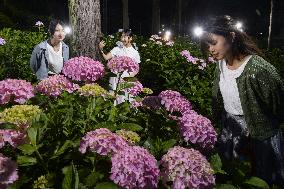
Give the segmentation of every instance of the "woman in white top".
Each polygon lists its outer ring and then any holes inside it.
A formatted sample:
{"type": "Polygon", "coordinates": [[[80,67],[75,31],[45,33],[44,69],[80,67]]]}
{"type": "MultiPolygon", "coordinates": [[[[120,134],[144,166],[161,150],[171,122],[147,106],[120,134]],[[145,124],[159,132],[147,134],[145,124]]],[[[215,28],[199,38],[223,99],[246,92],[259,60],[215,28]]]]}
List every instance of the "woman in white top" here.
{"type": "Polygon", "coordinates": [[[42,42],[35,47],[32,53],[30,64],[32,70],[36,75],[39,80],[40,80],[44,79],[50,75],[58,74],[61,73],[63,67],[63,63],[69,59],[69,48],[63,41],[65,37],[65,32],[64,30],[62,21],[53,19],[50,23],[48,32],[51,36],[51,38],[47,40],[42,42]]]}
{"type": "MultiPolygon", "coordinates": [[[[102,41],[99,43],[99,47],[101,51],[102,55],[105,60],[108,60],[114,57],[125,56],[129,57],[136,61],[138,63],[140,63],[140,56],[138,52],[132,45],[133,38],[133,34],[131,30],[130,29],[126,29],[122,32],[121,39],[120,43],[116,43],[119,45],[118,46],[113,48],[109,53],[105,54],[103,50],[104,46],[105,48],[105,43],[106,42],[102,41]]],[[[110,84],[111,90],[115,90],[117,85],[118,79],[117,77],[111,77],[110,80],[110,84]]],[[[129,73],[125,72],[122,74],[122,78],[125,77],[133,77],[138,73],[129,73]]]]}

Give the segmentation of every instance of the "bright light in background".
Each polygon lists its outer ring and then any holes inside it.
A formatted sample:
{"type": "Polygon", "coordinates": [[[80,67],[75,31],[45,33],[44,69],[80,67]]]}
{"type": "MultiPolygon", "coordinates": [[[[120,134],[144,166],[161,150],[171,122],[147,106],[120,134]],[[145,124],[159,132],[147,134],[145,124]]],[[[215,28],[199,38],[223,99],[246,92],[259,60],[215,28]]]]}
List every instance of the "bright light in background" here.
{"type": "Polygon", "coordinates": [[[167,42],[169,40],[171,36],[171,32],[170,31],[166,31],[164,37],[164,38],[167,42]]]}
{"type": "Polygon", "coordinates": [[[66,34],[70,34],[71,32],[71,28],[67,26],[64,28],[64,30],[66,34]]]}
{"type": "Polygon", "coordinates": [[[243,24],[241,22],[237,22],[235,26],[238,30],[243,31],[243,24]]]}
{"type": "Polygon", "coordinates": [[[199,37],[203,34],[204,31],[203,28],[198,26],[199,27],[195,27],[193,31],[194,32],[194,36],[195,34],[198,38],[199,37]]]}

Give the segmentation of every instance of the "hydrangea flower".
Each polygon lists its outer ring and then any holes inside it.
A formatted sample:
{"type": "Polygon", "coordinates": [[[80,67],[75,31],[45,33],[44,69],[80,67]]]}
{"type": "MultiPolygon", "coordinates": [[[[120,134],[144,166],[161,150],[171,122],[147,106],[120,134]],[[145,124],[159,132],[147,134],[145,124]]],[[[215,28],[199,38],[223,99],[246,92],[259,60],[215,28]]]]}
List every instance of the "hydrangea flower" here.
{"type": "Polygon", "coordinates": [[[191,113],[187,113],[182,116],[179,121],[180,128],[181,134],[183,137],[185,141],[190,142],[194,144],[196,144],[202,147],[202,148],[211,149],[213,148],[217,140],[217,134],[209,119],[200,115],[195,112],[192,111],[191,113]]]}
{"type": "Polygon", "coordinates": [[[160,100],[161,98],[161,104],[165,106],[166,110],[172,113],[175,112],[179,112],[182,114],[183,114],[191,110],[192,110],[192,108],[191,104],[186,98],[182,96],[179,92],[170,90],[165,90],[167,91],[162,91],[159,95],[160,100]]]}
{"type": "Polygon", "coordinates": [[[156,44],[159,45],[163,45],[161,41],[156,41],[156,44]]]}
{"type": "Polygon", "coordinates": [[[132,101],[131,104],[131,108],[137,108],[143,106],[142,102],[134,101],[132,101]]]}
{"type": "Polygon", "coordinates": [[[123,188],[130,189],[149,189],[156,188],[159,180],[159,170],[157,164],[157,160],[148,151],[141,147],[136,146],[132,147],[126,148],[122,151],[120,151],[112,156],[111,160],[112,164],[111,173],[110,179],[119,186],[123,188]]]}
{"type": "MultiPolygon", "coordinates": [[[[133,96],[136,96],[143,91],[143,86],[139,81],[135,81],[137,82],[134,82],[134,86],[133,86],[129,88],[125,89],[125,91],[133,96]]],[[[127,83],[131,83],[133,82],[129,82],[127,83]]]]}
{"type": "Polygon", "coordinates": [[[193,62],[191,63],[196,64],[196,60],[198,60],[192,56],[191,55],[189,51],[187,50],[183,50],[180,54],[184,57],[185,57],[188,62],[193,62]]]}
{"type": "Polygon", "coordinates": [[[105,73],[104,66],[103,64],[88,57],[81,57],[83,56],[79,57],[72,58],[65,62],[62,72],[65,76],[71,79],[76,81],[80,81],[93,82],[103,77],[105,73]]]}
{"type": "Polygon", "coordinates": [[[119,56],[121,57],[115,57],[108,61],[107,65],[111,72],[115,73],[115,74],[124,72],[125,71],[129,73],[138,73],[139,71],[139,64],[132,59],[132,58],[124,56],[119,56]]]}
{"type": "Polygon", "coordinates": [[[161,101],[160,97],[156,96],[148,96],[144,98],[142,102],[144,106],[146,106],[152,109],[158,109],[162,107],[161,101]]]}
{"type": "Polygon", "coordinates": [[[8,79],[0,81],[0,104],[5,104],[11,101],[21,104],[25,103],[27,100],[33,97],[34,97],[34,89],[31,83],[24,80],[11,79],[8,79]]]}
{"type": "Polygon", "coordinates": [[[215,178],[213,174],[214,172],[206,158],[198,151],[192,149],[188,149],[178,146],[174,146],[176,147],[170,149],[162,158],[160,163],[162,168],[161,173],[164,182],[173,182],[172,189],[184,189],[188,188],[193,189],[199,189],[212,188],[215,184],[215,178]]]}
{"type": "Polygon", "coordinates": [[[0,45],[5,45],[6,43],[6,41],[2,38],[0,36],[0,45]]]}
{"type": "Polygon", "coordinates": [[[126,141],[119,136],[113,133],[109,130],[105,128],[101,128],[94,131],[92,131],[88,132],[81,140],[79,151],[83,154],[86,153],[86,152],[89,147],[90,151],[95,152],[101,155],[106,155],[116,153],[121,150],[125,148],[130,147],[129,146],[126,141]]]}
{"type": "Polygon", "coordinates": [[[214,63],[212,62],[216,62],[215,61],[213,57],[209,57],[208,60],[208,61],[214,63]]]}
{"type": "Polygon", "coordinates": [[[15,105],[10,108],[5,109],[3,112],[0,112],[0,123],[3,122],[13,123],[17,125],[22,128],[23,127],[27,127],[32,121],[35,117],[39,115],[42,111],[39,107],[40,106],[28,105],[15,105]]]}
{"type": "Polygon", "coordinates": [[[87,84],[81,87],[78,91],[80,94],[80,95],[87,96],[95,96],[93,97],[103,96],[107,94],[107,91],[103,88],[97,84],[95,83],[91,83],[93,84],[87,84]]]}
{"type": "Polygon", "coordinates": [[[136,132],[130,131],[128,131],[123,129],[121,130],[117,130],[116,133],[118,135],[131,144],[134,144],[139,142],[140,141],[140,137],[136,132]]]}
{"type": "Polygon", "coordinates": [[[61,75],[53,75],[55,76],[51,76],[39,82],[37,86],[36,85],[36,90],[48,96],[55,97],[59,96],[62,92],[66,91],[70,93],[72,93],[76,90],[79,89],[79,85],[75,84],[74,84],[68,80],[65,76],[61,75]]]}
{"type": "Polygon", "coordinates": [[[167,43],[166,41],[166,46],[170,46],[171,48],[174,44],[174,42],[172,41],[168,41],[167,43]]]}
{"type": "Polygon", "coordinates": [[[43,22],[39,21],[38,20],[35,24],[35,26],[39,27],[44,26],[43,22]]]}
{"type": "Polygon", "coordinates": [[[9,158],[4,156],[4,155],[0,153],[0,188],[8,188],[9,185],[13,183],[17,180],[18,180],[17,164],[9,158]]]}
{"type": "Polygon", "coordinates": [[[1,129],[0,132],[0,149],[4,147],[6,144],[7,143],[11,145],[12,147],[16,148],[16,147],[25,143],[26,143],[26,135],[23,133],[22,132],[10,129],[1,129]]]}

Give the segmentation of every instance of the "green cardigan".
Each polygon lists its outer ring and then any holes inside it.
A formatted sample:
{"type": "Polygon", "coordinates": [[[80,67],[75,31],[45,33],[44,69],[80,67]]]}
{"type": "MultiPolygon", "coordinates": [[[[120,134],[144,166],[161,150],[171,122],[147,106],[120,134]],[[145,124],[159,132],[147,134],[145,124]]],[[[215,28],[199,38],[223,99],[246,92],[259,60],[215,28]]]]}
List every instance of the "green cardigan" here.
{"type": "MultiPolygon", "coordinates": [[[[241,103],[248,129],[251,137],[256,139],[263,140],[272,136],[279,130],[280,123],[284,121],[284,86],[280,76],[277,71],[276,68],[262,58],[256,55],[253,55],[245,67],[241,75],[236,79],[241,103]]],[[[216,124],[220,123],[221,115],[224,109],[223,99],[219,88],[220,70],[218,64],[215,71],[215,79],[213,83],[213,88],[212,93],[213,99],[212,103],[213,113],[213,120],[216,124]]]]}

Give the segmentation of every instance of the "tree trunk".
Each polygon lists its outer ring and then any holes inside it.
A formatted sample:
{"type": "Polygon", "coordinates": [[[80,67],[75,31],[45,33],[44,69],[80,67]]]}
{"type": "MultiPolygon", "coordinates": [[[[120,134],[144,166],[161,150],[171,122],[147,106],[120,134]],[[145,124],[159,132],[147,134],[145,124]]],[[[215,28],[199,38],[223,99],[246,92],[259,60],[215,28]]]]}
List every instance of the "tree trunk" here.
{"type": "Polygon", "coordinates": [[[274,0],[269,1],[271,2],[270,13],[269,29],[268,39],[268,43],[267,48],[269,51],[271,44],[271,40],[272,26],[273,11],[274,4],[274,0]]]}
{"type": "Polygon", "coordinates": [[[178,0],[178,31],[179,35],[181,35],[182,29],[182,0],[178,0]]]}
{"type": "Polygon", "coordinates": [[[157,34],[159,32],[160,28],[160,0],[153,0],[152,13],[152,34],[157,34]]]}
{"type": "Polygon", "coordinates": [[[128,0],[122,0],[123,8],[123,28],[125,29],[129,29],[129,22],[128,7],[128,0]]]}
{"type": "Polygon", "coordinates": [[[74,56],[85,56],[90,57],[94,59],[99,59],[99,52],[98,45],[101,35],[101,23],[100,4],[100,0],[69,0],[69,10],[70,20],[72,27],[72,48],[74,56]]]}

